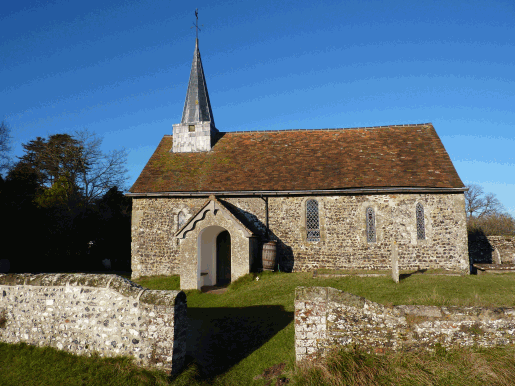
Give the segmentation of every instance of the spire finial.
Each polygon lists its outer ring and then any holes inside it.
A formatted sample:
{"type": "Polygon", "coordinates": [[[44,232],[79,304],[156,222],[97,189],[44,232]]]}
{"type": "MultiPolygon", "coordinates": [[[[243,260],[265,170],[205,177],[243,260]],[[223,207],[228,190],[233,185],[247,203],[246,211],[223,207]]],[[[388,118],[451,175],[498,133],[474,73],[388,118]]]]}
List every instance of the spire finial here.
{"type": "MultiPolygon", "coordinates": [[[[198,41],[198,32],[201,31],[201,30],[198,25],[198,9],[195,10],[196,21],[194,25],[194,26],[196,29],[196,38],[198,41]]],[[[193,28],[192,26],[191,28],[193,28]]]]}

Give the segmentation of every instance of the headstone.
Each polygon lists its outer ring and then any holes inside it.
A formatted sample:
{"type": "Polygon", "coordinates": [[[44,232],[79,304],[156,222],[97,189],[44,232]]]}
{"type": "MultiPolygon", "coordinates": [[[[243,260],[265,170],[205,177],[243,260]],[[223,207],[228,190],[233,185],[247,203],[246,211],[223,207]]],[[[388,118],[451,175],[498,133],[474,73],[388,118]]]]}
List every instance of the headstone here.
{"type": "Polygon", "coordinates": [[[494,264],[501,264],[501,258],[500,254],[499,249],[494,247],[493,256],[494,264]]]}
{"type": "Polygon", "coordinates": [[[398,256],[397,243],[395,241],[392,243],[391,252],[391,256],[392,274],[392,278],[396,284],[399,282],[399,273],[398,260],[398,256]]]}

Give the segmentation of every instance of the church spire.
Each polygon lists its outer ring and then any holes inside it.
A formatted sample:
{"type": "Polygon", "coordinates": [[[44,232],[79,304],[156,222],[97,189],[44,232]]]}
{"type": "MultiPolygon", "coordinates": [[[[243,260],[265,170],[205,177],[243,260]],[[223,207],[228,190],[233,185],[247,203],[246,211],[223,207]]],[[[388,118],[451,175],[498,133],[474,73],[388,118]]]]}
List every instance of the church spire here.
{"type": "Polygon", "coordinates": [[[197,37],[196,41],[188,86],[181,123],[186,124],[200,122],[210,122],[211,126],[215,127],[212,110],[210,102],[199,49],[199,42],[197,37]]]}
{"type": "Polygon", "coordinates": [[[181,123],[173,125],[173,152],[197,152],[210,151],[219,137],[219,133],[215,126],[205,78],[199,50],[198,29],[198,9],[195,14],[197,20],[194,25],[197,31],[195,48],[186,97],[181,123]]]}

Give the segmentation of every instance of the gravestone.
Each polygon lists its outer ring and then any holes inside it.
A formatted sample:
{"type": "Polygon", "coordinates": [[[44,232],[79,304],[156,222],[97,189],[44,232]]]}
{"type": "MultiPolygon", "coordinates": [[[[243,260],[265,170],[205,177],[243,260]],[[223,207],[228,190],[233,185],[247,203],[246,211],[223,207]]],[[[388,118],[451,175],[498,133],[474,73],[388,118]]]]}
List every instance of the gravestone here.
{"type": "Polygon", "coordinates": [[[398,258],[398,254],[397,243],[395,241],[392,243],[391,252],[391,256],[392,274],[392,278],[396,284],[399,282],[399,273],[398,258]]]}

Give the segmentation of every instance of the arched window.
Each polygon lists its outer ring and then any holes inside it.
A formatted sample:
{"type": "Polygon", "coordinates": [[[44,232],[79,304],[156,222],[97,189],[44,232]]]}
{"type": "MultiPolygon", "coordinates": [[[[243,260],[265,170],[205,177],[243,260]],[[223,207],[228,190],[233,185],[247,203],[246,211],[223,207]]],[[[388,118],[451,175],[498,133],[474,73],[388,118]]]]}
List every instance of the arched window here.
{"type": "Polygon", "coordinates": [[[422,204],[418,203],[417,202],[416,209],[416,214],[417,234],[417,239],[420,240],[424,240],[425,238],[425,233],[424,214],[424,210],[422,204]]]}
{"type": "Polygon", "coordinates": [[[307,237],[307,241],[320,241],[319,215],[318,206],[318,201],[311,199],[306,202],[306,223],[307,237]]]}
{"type": "Polygon", "coordinates": [[[375,216],[373,208],[369,207],[366,210],[366,226],[367,238],[367,242],[376,242],[376,233],[375,220],[375,216]]]}
{"type": "Polygon", "coordinates": [[[186,214],[185,216],[184,212],[180,211],[178,215],[178,229],[179,229],[183,226],[186,221],[186,214]]]}

